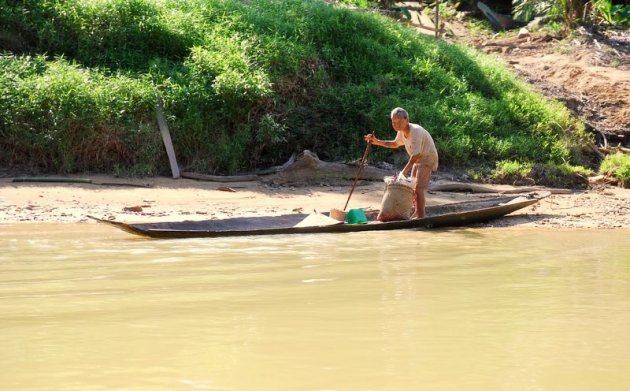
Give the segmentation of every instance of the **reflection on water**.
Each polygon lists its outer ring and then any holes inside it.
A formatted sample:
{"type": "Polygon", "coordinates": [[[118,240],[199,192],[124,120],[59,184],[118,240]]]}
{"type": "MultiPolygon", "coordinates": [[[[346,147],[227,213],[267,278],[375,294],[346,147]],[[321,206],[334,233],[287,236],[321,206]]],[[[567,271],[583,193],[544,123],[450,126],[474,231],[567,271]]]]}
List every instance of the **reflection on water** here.
{"type": "Polygon", "coordinates": [[[548,390],[623,390],[630,384],[630,333],[630,254],[627,231],[535,231],[497,230],[411,231],[221,239],[141,240],[96,224],[0,226],[0,382],[6,390],[548,390]]]}

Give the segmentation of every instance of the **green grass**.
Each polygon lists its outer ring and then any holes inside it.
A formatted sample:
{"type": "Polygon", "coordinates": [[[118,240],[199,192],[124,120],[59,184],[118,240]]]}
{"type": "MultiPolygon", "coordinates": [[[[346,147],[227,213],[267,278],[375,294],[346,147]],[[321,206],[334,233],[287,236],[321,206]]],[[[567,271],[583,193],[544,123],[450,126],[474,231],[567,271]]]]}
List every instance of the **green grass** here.
{"type": "MultiPolygon", "coordinates": [[[[349,10],[319,1],[277,0],[243,1],[231,0],[66,0],[22,1],[0,0],[0,26],[9,33],[0,36],[0,164],[28,165],[40,171],[61,173],[96,172],[150,175],[167,173],[169,167],[153,115],[156,93],[162,96],[179,163],[186,169],[208,173],[234,173],[282,163],[294,152],[309,148],[325,160],[356,159],[364,150],[363,134],[374,130],[380,138],[394,138],[388,116],[392,108],[400,105],[435,136],[441,167],[493,166],[499,161],[519,161],[531,164],[584,164],[583,146],[590,141],[582,126],[561,104],[545,100],[509,73],[497,60],[463,47],[420,35],[375,12],[349,10]]],[[[376,149],[371,159],[394,160],[391,150],[376,149]]]]}
{"type": "Polygon", "coordinates": [[[516,185],[534,185],[569,188],[585,188],[588,184],[587,177],[592,176],[593,170],[579,166],[575,166],[565,163],[558,164],[549,162],[545,163],[519,162],[520,161],[498,161],[494,170],[471,170],[469,176],[478,181],[516,185]]]}
{"type": "Polygon", "coordinates": [[[606,156],[599,169],[600,174],[610,175],[616,178],[621,186],[626,187],[630,187],[630,156],[619,153],[606,156]]]}
{"type": "Polygon", "coordinates": [[[523,163],[515,161],[501,161],[496,164],[496,169],[492,176],[493,179],[500,183],[508,183],[516,185],[525,184],[529,179],[533,169],[533,163],[523,163]]]}

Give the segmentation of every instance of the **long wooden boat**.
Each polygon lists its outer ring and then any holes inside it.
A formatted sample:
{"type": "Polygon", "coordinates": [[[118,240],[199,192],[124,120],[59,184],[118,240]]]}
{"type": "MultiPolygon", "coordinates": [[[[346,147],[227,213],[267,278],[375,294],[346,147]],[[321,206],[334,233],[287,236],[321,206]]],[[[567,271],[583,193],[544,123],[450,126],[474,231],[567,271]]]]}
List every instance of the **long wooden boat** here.
{"type": "Polygon", "coordinates": [[[310,214],[300,213],[275,216],[243,217],[197,221],[142,223],[133,224],[101,219],[92,216],[88,217],[135,235],[152,238],[191,238],[291,234],[334,233],[448,227],[464,226],[488,221],[502,217],[517,210],[533,205],[541,199],[548,196],[548,192],[542,193],[530,193],[524,196],[511,196],[426,207],[426,215],[423,219],[385,222],[374,221],[374,214],[369,214],[370,222],[363,224],[349,224],[341,222],[329,225],[300,226],[310,214]]]}

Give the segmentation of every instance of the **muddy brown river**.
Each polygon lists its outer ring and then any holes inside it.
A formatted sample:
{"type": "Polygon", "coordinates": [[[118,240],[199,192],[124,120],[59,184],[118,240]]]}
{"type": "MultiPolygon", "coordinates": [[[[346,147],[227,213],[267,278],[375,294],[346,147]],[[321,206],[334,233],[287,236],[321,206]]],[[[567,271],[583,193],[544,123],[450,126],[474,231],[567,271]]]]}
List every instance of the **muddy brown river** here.
{"type": "Polygon", "coordinates": [[[630,384],[630,241],[630,231],[473,229],[354,233],[217,239],[141,240],[107,227],[91,224],[24,224],[0,226],[0,382],[6,390],[421,390],[623,390],[630,384]]]}

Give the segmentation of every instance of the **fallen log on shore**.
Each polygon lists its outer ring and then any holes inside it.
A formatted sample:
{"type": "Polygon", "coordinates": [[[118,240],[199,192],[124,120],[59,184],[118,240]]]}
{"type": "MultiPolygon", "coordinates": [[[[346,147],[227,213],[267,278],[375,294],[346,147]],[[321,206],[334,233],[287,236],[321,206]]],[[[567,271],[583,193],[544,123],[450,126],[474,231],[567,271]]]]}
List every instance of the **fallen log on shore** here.
{"type": "MultiPolygon", "coordinates": [[[[277,183],[310,184],[320,183],[335,184],[347,184],[347,182],[353,180],[357,174],[357,168],[356,164],[347,164],[343,163],[327,162],[320,160],[316,154],[310,151],[305,150],[294,159],[296,160],[282,166],[282,168],[265,180],[277,183]]],[[[394,172],[374,167],[368,165],[361,171],[358,179],[370,181],[382,181],[384,177],[394,175],[394,172]]]]}
{"type": "Polygon", "coordinates": [[[548,188],[540,186],[522,186],[506,187],[504,186],[498,187],[482,185],[472,183],[450,182],[438,182],[429,186],[429,191],[456,192],[485,193],[508,194],[516,194],[537,191],[548,191],[552,194],[571,194],[572,190],[568,189],[548,188]]]}
{"type": "MultiPolygon", "coordinates": [[[[290,159],[282,165],[258,171],[252,174],[225,176],[203,174],[188,172],[180,173],[183,178],[219,182],[231,182],[263,180],[280,184],[288,183],[305,185],[318,183],[337,184],[343,180],[343,184],[354,179],[357,172],[357,165],[321,161],[315,153],[306,150],[299,154],[292,155],[290,159]]],[[[382,181],[384,177],[395,174],[387,170],[366,166],[361,172],[359,179],[373,181],[382,181]]]]}
{"type": "Polygon", "coordinates": [[[202,174],[190,172],[182,172],[181,177],[189,179],[193,179],[197,180],[217,182],[237,182],[254,181],[261,179],[256,175],[246,175],[226,176],[222,176],[202,174]]]}

